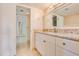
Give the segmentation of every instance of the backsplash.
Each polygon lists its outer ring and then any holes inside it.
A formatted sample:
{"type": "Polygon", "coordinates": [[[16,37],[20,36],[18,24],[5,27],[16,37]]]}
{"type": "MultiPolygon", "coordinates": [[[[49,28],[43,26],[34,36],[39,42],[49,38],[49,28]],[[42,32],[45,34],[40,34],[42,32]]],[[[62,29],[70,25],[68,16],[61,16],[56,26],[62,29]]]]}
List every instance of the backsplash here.
{"type": "Polygon", "coordinates": [[[57,29],[57,32],[64,33],[70,33],[75,34],[79,34],[79,29],[57,29]]]}
{"type": "Polygon", "coordinates": [[[56,28],[52,29],[45,29],[42,31],[47,32],[53,32],[66,33],[70,33],[75,34],[79,34],[79,28],[56,28]]]}

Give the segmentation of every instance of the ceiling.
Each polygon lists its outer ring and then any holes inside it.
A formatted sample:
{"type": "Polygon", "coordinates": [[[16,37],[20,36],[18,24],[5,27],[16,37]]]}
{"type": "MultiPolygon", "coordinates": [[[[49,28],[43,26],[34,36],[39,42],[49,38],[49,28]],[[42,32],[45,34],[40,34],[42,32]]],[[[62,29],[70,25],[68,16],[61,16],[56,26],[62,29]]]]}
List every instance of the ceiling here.
{"type": "Polygon", "coordinates": [[[53,10],[52,12],[54,12],[57,14],[65,16],[73,14],[79,13],[79,6],[78,8],[79,4],[79,3],[73,3],[65,7],[57,9],[56,11],[53,10]]]}
{"type": "MultiPolygon", "coordinates": [[[[79,3],[66,3],[65,5],[60,7],[56,8],[56,10],[52,10],[51,14],[52,13],[55,12],[57,14],[65,16],[68,15],[76,13],[79,13],[79,6],[78,8],[79,4],[79,3]]],[[[24,3],[22,4],[28,5],[33,7],[38,8],[42,10],[44,10],[49,7],[49,5],[52,3],[24,3]]]]}
{"type": "Polygon", "coordinates": [[[17,6],[16,9],[16,14],[19,15],[25,15],[30,14],[30,10],[29,9],[17,6]]]}
{"type": "Polygon", "coordinates": [[[27,5],[37,8],[44,10],[52,3],[25,3],[23,4],[27,5]]]}

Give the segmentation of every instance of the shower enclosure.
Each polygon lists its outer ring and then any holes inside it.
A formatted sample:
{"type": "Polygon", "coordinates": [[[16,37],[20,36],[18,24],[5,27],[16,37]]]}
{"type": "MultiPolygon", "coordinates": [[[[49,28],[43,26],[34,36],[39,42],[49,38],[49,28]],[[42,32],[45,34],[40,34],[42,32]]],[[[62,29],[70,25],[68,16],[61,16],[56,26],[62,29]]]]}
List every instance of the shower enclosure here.
{"type": "Polygon", "coordinates": [[[30,10],[29,9],[18,6],[16,8],[16,36],[17,34],[16,39],[16,44],[19,44],[27,42],[30,38],[30,10]]]}

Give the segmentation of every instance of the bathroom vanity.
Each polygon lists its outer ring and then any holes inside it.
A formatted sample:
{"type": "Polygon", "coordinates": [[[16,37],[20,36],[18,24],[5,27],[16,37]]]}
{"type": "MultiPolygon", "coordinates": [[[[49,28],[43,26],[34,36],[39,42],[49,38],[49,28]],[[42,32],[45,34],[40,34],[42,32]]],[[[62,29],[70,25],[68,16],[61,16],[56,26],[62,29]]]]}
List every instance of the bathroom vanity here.
{"type": "Polygon", "coordinates": [[[40,54],[44,56],[78,56],[79,54],[79,35],[75,34],[62,33],[58,33],[44,32],[35,32],[35,47],[40,54]]]}
{"type": "Polygon", "coordinates": [[[75,7],[78,6],[79,6],[79,4],[74,4],[70,3],[72,4],[61,4],[63,5],[59,4],[58,4],[54,6],[58,6],[60,7],[52,8],[48,8],[47,12],[45,13],[44,22],[44,29],[47,29],[47,32],[35,32],[35,41],[34,39],[35,43],[35,47],[40,54],[44,56],[79,56],[79,12],[78,8],[75,7]]]}

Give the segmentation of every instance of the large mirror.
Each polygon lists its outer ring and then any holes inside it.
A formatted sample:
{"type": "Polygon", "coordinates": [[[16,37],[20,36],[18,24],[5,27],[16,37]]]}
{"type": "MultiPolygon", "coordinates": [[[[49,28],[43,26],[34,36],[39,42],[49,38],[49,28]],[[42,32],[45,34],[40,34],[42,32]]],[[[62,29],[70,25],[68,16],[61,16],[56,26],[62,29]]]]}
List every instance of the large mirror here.
{"type": "Polygon", "coordinates": [[[52,18],[52,25],[58,27],[79,27],[79,3],[68,3],[66,4],[65,4],[61,6],[56,8],[49,13],[49,15],[52,14],[51,16],[52,18]]]}

